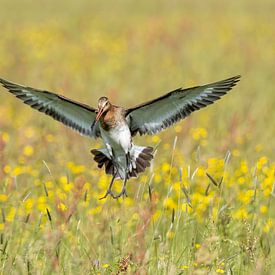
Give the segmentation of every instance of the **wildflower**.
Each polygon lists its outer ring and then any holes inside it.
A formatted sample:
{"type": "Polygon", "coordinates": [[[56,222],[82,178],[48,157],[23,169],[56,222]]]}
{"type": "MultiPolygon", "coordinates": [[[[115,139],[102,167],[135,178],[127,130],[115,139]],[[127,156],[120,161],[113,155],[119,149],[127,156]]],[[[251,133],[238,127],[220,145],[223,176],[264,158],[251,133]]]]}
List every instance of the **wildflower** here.
{"type": "Polygon", "coordinates": [[[220,274],[224,274],[226,272],[222,269],[218,268],[217,270],[216,268],[216,272],[220,274]]]}
{"type": "Polygon", "coordinates": [[[168,172],[170,169],[170,164],[168,162],[164,162],[162,165],[162,168],[161,168],[163,172],[168,172]]]}
{"type": "Polygon", "coordinates": [[[240,193],[238,197],[240,201],[246,204],[249,204],[251,201],[254,195],[255,191],[253,190],[246,190],[248,191],[244,191],[240,193]]]}
{"type": "Polygon", "coordinates": [[[268,219],[264,225],[263,227],[263,231],[266,233],[268,233],[272,227],[273,226],[273,222],[272,219],[268,219]]]}
{"type": "Polygon", "coordinates": [[[9,142],[10,138],[9,134],[5,132],[2,134],[2,139],[5,143],[9,142]]]}
{"type": "Polygon", "coordinates": [[[12,222],[14,219],[16,212],[16,208],[15,207],[11,207],[6,216],[6,220],[9,222],[12,222]]]}
{"type": "Polygon", "coordinates": [[[184,265],[180,267],[180,269],[185,270],[189,269],[189,266],[188,265],[184,265]]]}
{"type": "Polygon", "coordinates": [[[241,164],[240,169],[243,174],[249,173],[248,172],[248,166],[246,161],[242,161],[241,164]]]}
{"type": "Polygon", "coordinates": [[[158,143],[160,141],[160,137],[158,135],[154,135],[151,140],[152,140],[153,143],[158,143]]]}
{"type": "Polygon", "coordinates": [[[268,211],[268,210],[267,206],[263,205],[260,206],[260,211],[262,214],[266,214],[268,211]]]}
{"type": "Polygon", "coordinates": [[[203,138],[206,138],[207,136],[207,132],[205,128],[194,128],[196,129],[191,129],[191,132],[193,139],[198,141],[199,140],[203,138]]]}
{"type": "Polygon", "coordinates": [[[28,145],[24,147],[23,152],[25,156],[31,156],[33,154],[34,150],[32,146],[28,145]]]}
{"type": "Polygon", "coordinates": [[[158,173],[154,175],[154,179],[155,183],[160,183],[162,179],[161,175],[158,173]]]}
{"type": "Polygon", "coordinates": [[[28,213],[32,208],[33,206],[33,199],[29,198],[24,202],[24,207],[28,213]]]}
{"type": "Polygon", "coordinates": [[[57,207],[59,208],[57,209],[60,209],[62,211],[66,211],[67,210],[67,206],[63,203],[59,203],[57,207]]]}
{"type": "Polygon", "coordinates": [[[234,214],[233,212],[233,216],[232,214],[233,218],[240,220],[243,220],[248,218],[248,213],[246,209],[245,208],[242,208],[238,209],[234,214]]]}
{"type": "Polygon", "coordinates": [[[24,171],[23,167],[19,166],[17,166],[13,169],[12,174],[12,176],[15,177],[23,173],[24,173],[24,171]]]}
{"type": "Polygon", "coordinates": [[[4,173],[9,174],[11,171],[11,167],[9,165],[5,165],[3,169],[4,173]]]}
{"type": "Polygon", "coordinates": [[[102,210],[102,206],[98,206],[96,207],[95,207],[89,210],[88,213],[88,214],[93,215],[99,214],[102,210]]]}
{"type": "Polygon", "coordinates": [[[0,194],[0,202],[6,202],[8,198],[9,197],[5,194],[0,194]]]}
{"type": "Polygon", "coordinates": [[[175,204],[174,200],[170,197],[165,199],[163,204],[164,206],[165,207],[171,209],[176,209],[177,207],[176,202],[175,204]]]}
{"type": "Polygon", "coordinates": [[[68,183],[68,179],[67,176],[62,176],[59,178],[59,182],[62,184],[67,184],[68,183]]]}
{"type": "Polygon", "coordinates": [[[160,210],[156,210],[152,217],[153,222],[154,221],[158,220],[161,214],[161,211],[160,210]]]}
{"type": "Polygon", "coordinates": [[[195,246],[196,249],[198,249],[202,246],[200,244],[196,243],[195,246]]]}
{"type": "Polygon", "coordinates": [[[262,169],[265,164],[266,164],[268,159],[266,159],[268,158],[264,156],[260,158],[257,162],[257,168],[258,170],[262,169]]]}

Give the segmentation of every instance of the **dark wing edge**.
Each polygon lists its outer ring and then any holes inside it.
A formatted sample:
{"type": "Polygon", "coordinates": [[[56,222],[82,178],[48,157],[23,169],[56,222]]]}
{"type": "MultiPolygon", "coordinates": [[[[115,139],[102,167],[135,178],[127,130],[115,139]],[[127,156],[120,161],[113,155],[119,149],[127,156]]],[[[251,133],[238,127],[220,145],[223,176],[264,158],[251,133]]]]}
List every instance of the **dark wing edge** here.
{"type": "Polygon", "coordinates": [[[47,91],[36,89],[30,87],[24,86],[8,81],[4,79],[0,78],[0,84],[5,88],[11,93],[21,100],[26,104],[40,112],[42,112],[72,129],[78,132],[83,135],[96,138],[100,136],[100,132],[98,127],[96,126],[92,129],[93,122],[96,116],[95,109],[89,106],[72,100],[60,95],[47,91]]]}
{"type": "Polygon", "coordinates": [[[141,135],[148,134],[152,135],[165,129],[175,123],[183,119],[188,116],[193,112],[212,104],[217,100],[218,100],[235,86],[240,80],[241,76],[237,75],[223,80],[200,86],[196,86],[191,88],[182,89],[184,88],[179,88],[168,93],[160,97],[138,105],[131,108],[125,110],[125,115],[129,124],[131,132],[133,136],[138,133],[141,135]],[[161,102],[165,105],[165,101],[172,99],[178,101],[182,106],[175,112],[173,112],[165,117],[161,124],[150,127],[148,121],[144,120],[139,123],[134,120],[142,114],[141,111],[157,111],[157,104],[161,102]]]}

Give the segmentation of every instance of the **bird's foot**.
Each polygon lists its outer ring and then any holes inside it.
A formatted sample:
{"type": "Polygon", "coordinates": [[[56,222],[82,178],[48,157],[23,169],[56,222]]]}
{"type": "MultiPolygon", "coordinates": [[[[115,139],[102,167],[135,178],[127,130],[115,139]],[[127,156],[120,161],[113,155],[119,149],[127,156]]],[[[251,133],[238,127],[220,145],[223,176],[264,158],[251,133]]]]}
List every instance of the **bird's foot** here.
{"type": "Polygon", "coordinates": [[[120,198],[121,197],[128,197],[126,190],[126,187],[123,187],[122,191],[120,193],[113,197],[116,199],[120,198]]]}
{"type": "Polygon", "coordinates": [[[108,189],[104,196],[98,199],[101,200],[107,198],[109,195],[114,199],[118,198],[113,194],[111,189],[108,189]]]}

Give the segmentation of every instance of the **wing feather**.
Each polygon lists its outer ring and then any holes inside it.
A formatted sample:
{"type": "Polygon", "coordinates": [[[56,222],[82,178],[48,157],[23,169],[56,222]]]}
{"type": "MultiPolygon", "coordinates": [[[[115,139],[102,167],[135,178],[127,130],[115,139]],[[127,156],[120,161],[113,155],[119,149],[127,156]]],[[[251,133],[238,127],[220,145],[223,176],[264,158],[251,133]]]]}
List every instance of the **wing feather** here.
{"type": "Polygon", "coordinates": [[[75,130],[81,134],[91,137],[96,138],[100,136],[98,125],[92,128],[90,127],[92,126],[96,116],[95,109],[84,104],[79,103],[69,99],[57,94],[20,85],[10,82],[0,78],[0,84],[7,89],[7,90],[25,103],[33,108],[50,116],[54,119],[75,130]]]}
{"type": "Polygon", "coordinates": [[[240,76],[236,76],[224,80],[209,84],[185,89],[181,88],[177,89],[158,98],[126,110],[126,116],[132,135],[139,133],[140,135],[147,134],[154,134],[168,127],[191,114],[193,112],[214,103],[215,101],[219,99],[234,87],[240,79],[240,76]]]}

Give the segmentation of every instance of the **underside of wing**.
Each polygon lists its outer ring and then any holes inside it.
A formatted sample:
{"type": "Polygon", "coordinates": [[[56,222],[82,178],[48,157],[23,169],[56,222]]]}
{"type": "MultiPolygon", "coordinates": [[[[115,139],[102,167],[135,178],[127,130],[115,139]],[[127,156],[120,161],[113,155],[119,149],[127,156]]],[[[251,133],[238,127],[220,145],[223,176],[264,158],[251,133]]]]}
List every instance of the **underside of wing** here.
{"type": "Polygon", "coordinates": [[[193,112],[213,103],[224,95],[235,86],[240,79],[240,76],[236,76],[224,80],[209,84],[186,89],[180,88],[169,93],[161,97],[126,110],[126,116],[132,135],[139,133],[140,135],[147,134],[154,134],[185,118],[193,112]]]}
{"type": "Polygon", "coordinates": [[[96,138],[101,135],[97,125],[91,129],[96,116],[94,109],[86,105],[73,101],[62,96],[57,94],[46,91],[36,89],[19,85],[5,80],[0,78],[0,82],[7,90],[25,103],[33,108],[50,116],[56,120],[61,122],[65,125],[73,129],[83,135],[96,138]]]}

